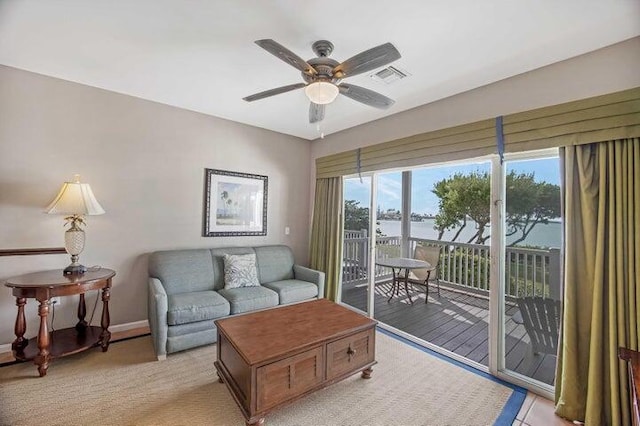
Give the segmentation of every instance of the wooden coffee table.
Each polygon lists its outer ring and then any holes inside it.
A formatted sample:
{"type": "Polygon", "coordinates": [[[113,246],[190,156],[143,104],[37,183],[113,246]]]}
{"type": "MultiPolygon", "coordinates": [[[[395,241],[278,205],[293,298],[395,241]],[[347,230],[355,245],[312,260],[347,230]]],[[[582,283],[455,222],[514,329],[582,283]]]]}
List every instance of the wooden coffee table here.
{"type": "Polygon", "coordinates": [[[361,370],[364,379],[370,378],[375,360],[375,321],[325,299],[321,299],[216,321],[218,331],[217,360],[214,364],[221,382],[225,383],[241,410],[247,425],[263,425],[265,414],[281,406],[348,377],[361,370]]]}

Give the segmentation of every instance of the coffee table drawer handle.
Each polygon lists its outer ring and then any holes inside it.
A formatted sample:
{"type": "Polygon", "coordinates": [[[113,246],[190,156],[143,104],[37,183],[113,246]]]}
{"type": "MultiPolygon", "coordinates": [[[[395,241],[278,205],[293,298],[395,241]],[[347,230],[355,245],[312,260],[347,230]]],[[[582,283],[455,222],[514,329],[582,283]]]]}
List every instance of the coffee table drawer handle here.
{"type": "Polygon", "coordinates": [[[348,354],[350,358],[355,355],[357,351],[356,350],[351,348],[351,346],[350,345],[347,351],[347,355],[348,354]]]}

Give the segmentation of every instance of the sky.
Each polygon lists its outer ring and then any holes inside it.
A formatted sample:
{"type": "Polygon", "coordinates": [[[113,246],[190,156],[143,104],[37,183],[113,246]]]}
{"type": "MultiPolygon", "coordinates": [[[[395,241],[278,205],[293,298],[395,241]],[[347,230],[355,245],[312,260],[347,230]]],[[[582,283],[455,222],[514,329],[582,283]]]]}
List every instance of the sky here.
{"type": "MultiPolygon", "coordinates": [[[[470,163],[463,165],[451,165],[414,169],[412,176],[412,212],[417,213],[435,215],[438,210],[438,198],[431,192],[435,183],[456,173],[485,172],[491,172],[491,162],[487,162],[470,163]]],[[[559,162],[558,157],[530,160],[510,161],[506,162],[506,174],[513,170],[519,173],[533,173],[536,181],[540,182],[544,181],[554,184],[560,185],[559,162]]],[[[402,196],[401,172],[378,174],[378,187],[377,204],[382,211],[390,209],[401,210],[401,194],[402,196]]],[[[369,205],[371,177],[363,177],[361,184],[359,178],[353,178],[345,179],[345,189],[344,196],[345,200],[355,200],[359,202],[361,207],[365,207],[369,205]]]]}

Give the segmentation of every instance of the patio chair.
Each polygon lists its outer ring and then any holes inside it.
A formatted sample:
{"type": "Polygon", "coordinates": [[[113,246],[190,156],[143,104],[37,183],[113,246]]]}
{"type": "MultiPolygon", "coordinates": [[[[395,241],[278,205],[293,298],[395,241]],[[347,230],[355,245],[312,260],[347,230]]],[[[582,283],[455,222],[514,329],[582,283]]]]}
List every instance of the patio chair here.
{"type": "Polygon", "coordinates": [[[435,278],[438,294],[439,297],[440,295],[438,269],[440,258],[440,252],[441,250],[439,246],[425,246],[417,245],[414,251],[414,259],[423,260],[429,263],[432,267],[421,269],[412,269],[410,276],[412,285],[413,284],[425,285],[425,303],[428,303],[429,287],[428,279],[435,278]]]}
{"type": "Polygon", "coordinates": [[[557,355],[560,318],[560,301],[548,298],[536,297],[525,297],[516,299],[520,311],[525,329],[531,341],[531,346],[533,354],[544,354],[557,355]]]}

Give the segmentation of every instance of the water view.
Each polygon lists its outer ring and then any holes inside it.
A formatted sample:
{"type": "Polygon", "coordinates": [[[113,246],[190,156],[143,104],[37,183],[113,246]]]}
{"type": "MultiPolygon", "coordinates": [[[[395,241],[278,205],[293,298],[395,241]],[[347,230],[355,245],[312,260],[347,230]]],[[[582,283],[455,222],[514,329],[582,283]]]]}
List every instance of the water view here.
{"type": "MultiPolygon", "coordinates": [[[[546,224],[537,224],[525,240],[519,243],[518,246],[557,248],[561,248],[562,230],[562,225],[560,221],[546,224]]],[[[425,219],[420,222],[411,222],[411,237],[437,240],[438,233],[434,228],[434,219],[425,219]]],[[[397,236],[401,235],[401,221],[381,220],[379,227],[383,235],[390,236],[397,236]]],[[[475,223],[469,221],[467,225],[463,230],[456,241],[466,243],[475,233],[475,223]]],[[[447,241],[454,237],[456,231],[447,231],[441,240],[447,241]]],[[[517,235],[505,238],[507,245],[517,239],[517,235]]],[[[488,239],[486,245],[490,243],[488,239]]]]}

